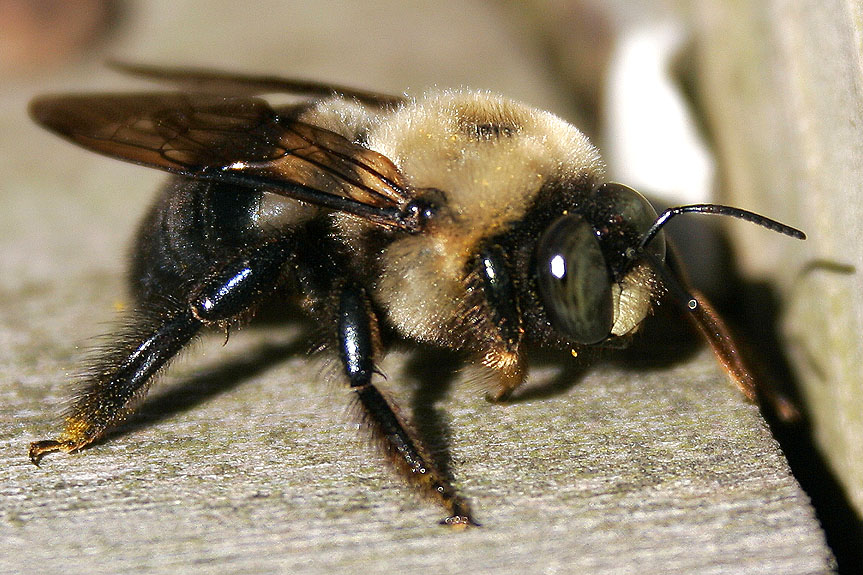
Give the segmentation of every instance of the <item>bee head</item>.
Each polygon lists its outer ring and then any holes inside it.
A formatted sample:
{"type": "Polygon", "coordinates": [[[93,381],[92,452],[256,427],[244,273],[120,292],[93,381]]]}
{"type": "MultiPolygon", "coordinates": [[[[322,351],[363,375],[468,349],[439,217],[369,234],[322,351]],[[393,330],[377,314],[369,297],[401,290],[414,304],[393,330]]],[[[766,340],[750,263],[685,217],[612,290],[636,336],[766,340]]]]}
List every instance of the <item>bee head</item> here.
{"type": "MultiPolygon", "coordinates": [[[[627,256],[629,249],[638,245],[641,239],[657,219],[657,214],[646,198],[631,188],[618,183],[605,183],[595,189],[582,211],[565,213],[553,221],[540,236],[537,246],[537,278],[540,295],[552,325],[576,343],[595,344],[611,336],[617,319],[620,315],[620,300],[627,283],[626,278],[635,261],[627,256]]],[[[665,235],[658,231],[644,249],[658,262],[665,261],[665,235]]],[[[643,310],[633,323],[640,323],[647,311],[647,306],[641,306],[643,310]]]]}
{"type": "Polygon", "coordinates": [[[646,316],[652,291],[637,288],[647,280],[635,270],[648,266],[672,295],[690,310],[695,310],[699,304],[665,264],[666,242],[662,228],[672,217],[684,213],[707,213],[736,217],[802,240],[806,236],[799,230],[746,210],[715,204],[698,204],[669,208],[659,216],[646,198],[631,188],[617,183],[604,183],[597,187],[580,213],[565,213],[553,221],[540,236],[537,246],[537,281],[543,305],[553,327],[576,343],[588,345],[598,343],[614,335],[622,335],[634,329],[646,316]]]}

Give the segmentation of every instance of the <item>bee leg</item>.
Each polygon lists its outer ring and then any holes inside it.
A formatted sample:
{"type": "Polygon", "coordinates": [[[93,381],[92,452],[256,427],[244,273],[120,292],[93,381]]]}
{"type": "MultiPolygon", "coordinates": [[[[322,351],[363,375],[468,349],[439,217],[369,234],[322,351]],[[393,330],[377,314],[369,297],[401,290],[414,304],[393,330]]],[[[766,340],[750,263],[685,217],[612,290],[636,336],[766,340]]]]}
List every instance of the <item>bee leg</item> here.
{"type": "Polygon", "coordinates": [[[93,442],[108,428],[128,413],[128,405],[133,402],[152,375],[174,356],[199,331],[200,323],[190,312],[166,312],[164,318],[154,310],[148,310],[147,314],[138,314],[134,322],[117,338],[122,345],[107,352],[90,371],[83,385],[82,393],[65,419],[65,429],[57,440],[36,441],[30,444],[29,459],[37,465],[44,454],[59,450],[70,452],[78,450],[93,442]]]}
{"type": "Polygon", "coordinates": [[[191,289],[185,302],[166,300],[142,306],[129,325],[114,338],[115,346],[104,351],[90,368],[82,383],[81,392],[65,419],[65,428],[57,439],[32,442],[29,449],[30,460],[37,465],[44,454],[55,451],[73,452],[87,446],[125,418],[144,394],[151,378],[172,359],[198,334],[202,327],[210,325],[227,325],[230,321],[247,313],[264,297],[273,292],[280,280],[286,256],[286,247],[277,241],[269,241],[214,270],[191,289]]]}
{"type": "Polygon", "coordinates": [[[765,377],[757,378],[746,364],[744,355],[732,336],[730,330],[708,301],[695,290],[689,291],[698,303],[695,308],[689,308],[693,320],[708,342],[720,363],[747,399],[771,410],[780,420],[788,422],[798,421],[802,416],[796,405],[776,388],[771,380],[765,377]]]}
{"type": "Polygon", "coordinates": [[[495,388],[486,394],[486,400],[492,403],[505,403],[512,395],[515,390],[524,383],[526,371],[522,360],[520,356],[515,354],[511,354],[504,357],[493,364],[485,362],[494,369],[495,383],[495,388]]]}
{"type": "Polygon", "coordinates": [[[355,393],[374,438],[382,447],[400,473],[419,488],[422,493],[436,499],[446,508],[450,515],[440,523],[455,526],[477,525],[473,519],[469,505],[457,492],[449,480],[437,467],[425,448],[399,415],[397,407],[386,399],[371,381],[374,370],[374,352],[377,342],[377,321],[362,288],[354,285],[350,285],[341,292],[338,310],[338,347],[341,360],[351,388],[355,393]]]}
{"type": "Polygon", "coordinates": [[[504,402],[524,382],[526,370],[521,349],[524,332],[521,310],[510,267],[505,254],[499,246],[490,245],[480,249],[478,271],[475,276],[467,280],[478,288],[472,291],[478,295],[483,295],[480,299],[473,302],[474,309],[483,310],[476,314],[475,330],[483,332],[481,338],[474,338],[486,342],[485,346],[478,351],[482,365],[492,371],[495,387],[486,396],[487,400],[493,402],[504,402]]]}

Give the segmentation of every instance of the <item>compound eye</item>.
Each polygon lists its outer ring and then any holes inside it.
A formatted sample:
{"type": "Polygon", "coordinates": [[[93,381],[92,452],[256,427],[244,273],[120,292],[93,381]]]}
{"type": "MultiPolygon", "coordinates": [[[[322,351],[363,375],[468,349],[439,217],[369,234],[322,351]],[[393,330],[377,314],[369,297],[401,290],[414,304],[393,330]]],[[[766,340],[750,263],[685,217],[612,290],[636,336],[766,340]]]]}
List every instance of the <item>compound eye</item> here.
{"type": "Polygon", "coordinates": [[[577,343],[594,344],[609,336],[613,323],[612,279],[593,228],[581,215],[569,214],[556,219],[541,235],[537,248],[538,284],[541,298],[552,325],[577,343]]]}
{"type": "MultiPolygon", "coordinates": [[[[598,187],[595,193],[594,202],[598,205],[605,206],[609,213],[619,215],[622,221],[626,222],[638,236],[639,240],[651,228],[658,216],[650,202],[641,194],[632,188],[616,182],[609,182],[598,187]]],[[[661,230],[645,248],[645,252],[651,255],[660,262],[664,261],[666,252],[666,242],[664,234],[661,230]]]]}

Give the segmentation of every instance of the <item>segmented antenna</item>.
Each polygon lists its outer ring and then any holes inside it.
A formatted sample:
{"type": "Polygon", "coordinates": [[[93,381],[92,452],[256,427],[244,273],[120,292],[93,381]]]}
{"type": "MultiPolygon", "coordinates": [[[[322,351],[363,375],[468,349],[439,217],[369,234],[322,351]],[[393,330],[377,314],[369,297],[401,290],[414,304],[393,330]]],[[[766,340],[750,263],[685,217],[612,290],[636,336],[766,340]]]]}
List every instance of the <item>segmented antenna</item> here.
{"type": "Polygon", "coordinates": [[[689,310],[693,311],[699,306],[698,302],[660,261],[645,252],[645,248],[672,217],[686,213],[697,213],[730,216],[754,223],[770,230],[802,240],[807,238],[805,233],[797,229],[762,215],[747,210],[719,204],[693,204],[669,208],[663,211],[644,235],[636,248],[629,250],[626,255],[629,260],[646,259],[658,275],[665,286],[680,302],[684,303],[689,310]]]}
{"type": "Polygon", "coordinates": [[[730,216],[754,223],[770,230],[802,240],[806,238],[805,233],[797,229],[772,219],[747,210],[718,204],[692,204],[666,209],[657,219],[651,227],[644,235],[636,251],[641,251],[656,235],[665,224],[674,216],[685,213],[700,213],[730,216]]]}

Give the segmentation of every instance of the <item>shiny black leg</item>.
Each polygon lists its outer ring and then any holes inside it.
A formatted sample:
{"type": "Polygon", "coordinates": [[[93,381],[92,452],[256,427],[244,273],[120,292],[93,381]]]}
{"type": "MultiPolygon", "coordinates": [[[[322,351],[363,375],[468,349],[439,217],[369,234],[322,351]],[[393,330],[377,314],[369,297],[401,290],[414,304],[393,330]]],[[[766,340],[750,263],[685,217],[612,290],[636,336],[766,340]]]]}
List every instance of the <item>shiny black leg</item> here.
{"type": "Polygon", "coordinates": [[[472,517],[469,505],[456,491],[447,477],[443,474],[414,434],[397,413],[397,409],[387,400],[371,382],[374,366],[375,349],[378,345],[376,318],[363,291],[359,286],[349,285],[341,293],[338,310],[338,342],[340,357],[349,383],[363,409],[363,413],[374,438],[391,460],[400,474],[416,485],[423,494],[436,498],[447,510],[449,514],[441,523],[457,526],[477,525],[472,517]]]}
{"type": "Polygon", "coordinates": [[[287,251],[286,246],[278,241],[268,241],[212,271],[191,288],[185,302],[169,299],[144,305],[133,317],[129,325],[112,339],[112,348],[106,350],[96,359],[82,382],[80,394],[65,419],[65,429],[58,438],[31,443],[29,453],[31,461],[36,465],[45,453],[60,450],[69,452],[80,449],[91,443],[124,418],[144,394],[151,379],[192,340],[204,326],[225,326],[251,312],[262,299],[272,294],[282,278],[287,251]]]}

